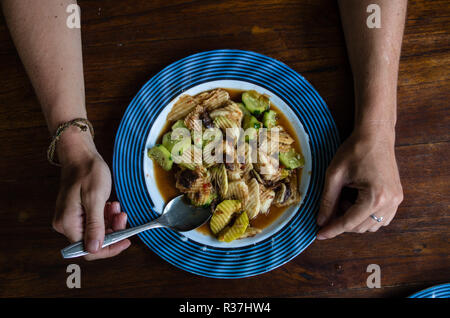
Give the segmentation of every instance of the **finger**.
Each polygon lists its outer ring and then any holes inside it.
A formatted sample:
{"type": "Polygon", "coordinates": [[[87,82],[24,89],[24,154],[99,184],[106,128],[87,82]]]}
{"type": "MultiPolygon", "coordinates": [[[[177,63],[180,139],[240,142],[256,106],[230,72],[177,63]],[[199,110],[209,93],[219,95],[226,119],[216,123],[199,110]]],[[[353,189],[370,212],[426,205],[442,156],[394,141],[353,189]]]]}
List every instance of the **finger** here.
{"type": "Polygon", "coordinates": [[[370,217],[369,217],[365,220],[359,225],[353,229],[352,228],[351,232],[358,233],[363,233],[365,232],[374,225],[375,225],[376,221],[370,217]]]}
{"type": "MultiPolygon", "coordinates": [[[[384,225],[385,221],[385,216],[382,215],[384,214],[379,212],[375,214],[378,218],[383,217],[383,220],[380,222],[374,220],[374,225],[373,223],[371,227],[368,228],[369,233],[370,232],[374,232],[378,231],[379,228],[384,225]]],[[[372,218],[371,216],[370,218],[372,218]]]]}
{"type": "Polygon", "coordinates": [[[398,208],[397,207],[393,213],[389,213],[389,214],[386,218],[386,219],[383,224],[383,226],[388,226],[394,218],[396,214],[398,208]]]}
{"type": "Polygon", "coordinates": [[[75,242],[82,239],[83,232],[82,207],[80,203],[79,196],[80,186],[72,186],[72,187],[61,191],[58,195],[55,214],[52,224],[53,228],[58,232],[66,236],[70,242],[75,242]]]}
{"type": "Polygon", "coordinates": [[[318,240],[334,238],[336,236],[345,232],[350,232],[354,228],[363,222],[367,217],[368,212],[368,208],[366,204],[358,203],[360,204],[354,204],[343,216],[338,218],[328,225],[319,231],[317,238],[318,240]]]}
{"type": "Polygon", "coordinates": [[[374,225],[367,230],[370,232],[375,232],[379,230],[382,225],[381,221],[380,223],[376,222],[378,223],[374,225]]]}
{"type": "Polygon", "coordinates": [[[103,196],[101,192],[95,189],[90,189],[88,193],[83,193],[82,197],[83,205],[85,209],[86,214],[85,237],[84,236],[85,242],[86,250],[91,253],[95,253],[100,250],[102,245],[105,233],[104,215],[104,211],[106,200],[103,196]]]}
{"type": "Polygon", "coordinates": [[[120,203],[118,201],[114,201],[113,203],[112,201],[111,207],[112,213],[115,215],[119,214],[121,211],[120,203]]]}
{"type": "Polygon", "coordinates": [[[120,203],[116,201],[112,203],[112,209],[114,213],[114,217],[112,223],[112,229],[115,231],[121,230],[126,228],[127,218],[127,217],[126,213],[122,212],[121,211],[120,203]]]}
{"type": "MultiPolygon", "coordinates": [[[[103,248],[98,252],[94,254],[90,254],[85,257],[85,259],[90,260],[101,259],[115,256],[119,254],[131,245],[131,241],[127,239],[126,240],[119,242],[107,247],[103,248]],[[125,243],[121,243],[125,241],[125,243]]],[[[126,213],[122,212],[119,212],[119,214],[115,214],[112,223],[112,228],[107,229],[106,232],[108,234],[120,230],[124,229],[126,227],[127,217],[126,213]]],[[[119,206],[118,206],[120,211],[120,205],[119,206]]]]}
{"type": "Polygon", "coordinates": [[[389,216],[383,224],[383,226],[387,226],[391,223],[395,216],[395,214],[394,214],[390,216],[389,216]]]}
{"type": "Polygon", "coordinates": [[[126,239],[112,245],[102,248],[101,250],[94,254],[89,254],[84,257],[85,259],[90,261],[91,260],[102,259],[111,257],[115,256],[119,254],[130,246],[131,244],[130,240],[126,239]]]}
{"type": "Polygon", "coordinates": [[[113,218],[114,215],[113,215],[111,207],[111,202],[106,202],[104,209],[104,219],[105,229],[111,228],[111,226],[113,218]]]}
{"type": "Polygon", "coordinates": [[[127,214],[123,212],[119,213],[121,214],[116,215],[113,221],[112,226],[113,231],[117,231],[122,230],[126,228],[127,220],[127,214]]]}
{"type": "Polygon", "coordinates": [[[115,201],[113,202],[107,202],[105,206],[105,228],[112,228],[113,226],[114,220],[119,213],[120,215],[120,206],[119,202],[115,201]]]}
{"type": "Polygon", "coordinates": [[[342,173],[336,171],[328,169],[325,181],[324,190],[322,196],[319,212],[317,218],[317,222],[320,227],[327,223],[332,215],[335,211],[337,206],[338,201],[344,182],[342,173]]]}

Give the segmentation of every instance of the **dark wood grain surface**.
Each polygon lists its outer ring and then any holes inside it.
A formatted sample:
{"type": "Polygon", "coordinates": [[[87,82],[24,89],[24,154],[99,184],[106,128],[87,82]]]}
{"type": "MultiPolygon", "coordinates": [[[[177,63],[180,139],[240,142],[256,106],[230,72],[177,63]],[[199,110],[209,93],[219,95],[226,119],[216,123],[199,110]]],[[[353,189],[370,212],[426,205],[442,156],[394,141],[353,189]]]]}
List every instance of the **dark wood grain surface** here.
{"type": "MultiPolygon", "coordinates": [[[[450,253],[449,230],[450,179],[449,42],[450,9],[448,1],[422,1],[409,1],[399,77],[397,138],[396,149],[405,195],[405,199],[391,225],[375,233],[345,234],[328,241],[316,241],[304,252],[286,265],[263,275],[239,280],[221,280],[199,277],[175,268],[150,251],[139,239],[132,239],[133,245],[121,255],[112,259],[91,262],[61,259],[59,250],[67,244],[66,239],[52,230],[51,221],[59,180],[59,170],[46,163],[45,152],[50,139],[37,101],[6,28],[4,18],[0,16],[0,296],[113,296],[172,297],[250,296],[313,297],[403,297],[428,286],[450,281],[450,253]],[[82,289],[66,288],[66,265],[75,262],[82,267],[82,289]],[[366,288],[367,266],[372,263],[379,264],[382,272],[380,289],[366,288]]],[[[249,49],[273,57],[287,64],[307,78],[324,98],[336,121],[343,139],[351,132],[353,120],[353,97],[352,80],[336,1],[327,0],[257,1],[130,1],[81,1],[84,62],[88,114],[96,129],[96,144],[107,161],[111,163],[115,133],[127,105],[143,84],[166,65],[195,52],[223,48],[249,49]]]]}

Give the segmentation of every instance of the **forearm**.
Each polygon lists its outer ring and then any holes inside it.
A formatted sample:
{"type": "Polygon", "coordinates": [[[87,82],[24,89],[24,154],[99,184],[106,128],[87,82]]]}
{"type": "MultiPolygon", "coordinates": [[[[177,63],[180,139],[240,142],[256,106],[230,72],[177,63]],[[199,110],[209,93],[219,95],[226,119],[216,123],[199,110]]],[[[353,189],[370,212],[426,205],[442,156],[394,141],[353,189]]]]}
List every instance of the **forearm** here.
{"type": "Polygon", "coordinates": [[[407,0],[339,0],[341,15],[354,82],[355,98],[355,127],[353,133],[339,148],[327,170],[321,205],[318,217],[318,224],[323,227],[318,234],[318,239],[329,239],[346,232],[363,233],[367,231],[374,232],[391,222],[403,197],[402,189],[395,157],[395,135],[397,80],[399,59],[407,0]],[[370,4],[377,4],[381,10],[381,28],[370,28],[367,24],[368,13],[367,9],[370,4]],[[346,199],[342,194],[343,188],[352,188],[358,192],[355,203],[346,199]]]}
{"type": "Polygon", "coordinates": [[[373,127],[378,130],[381,126],[386,131],[393,135],[396,121],[396,105],[398,68],[407,2],[407,0],[339,0],[340,12],[347,45],[347,48],[354,79],[355,101],[355,129],[364,130],[369,130],[373,127]],[[381,28],[367,28],[366,20],[369,14],[365,10],[371,3],[380,5],[381,11],[381,28]]]}
{"type": "MultiPolygon", "coordinates": [[[[71,29],[66,24],[67,15],[66,8],[77,1],[61,0],[0,0],[7,23],[19,54],[40,102],[51,134],[53,134],[60,124],[78,118],[86,118],[81,42],[80,29],[71,29]]],[[[120,204],[105,204],[111,192],[111,177],[109,168],[97,151],[89,131],[83,132],[77,127],[70,126],[61,135],[56,148],[58,159],[62,165],[61,174],[61,184],[57,199],[53,228],[67,237],[72,242],[84,239],[84,246],[92,254],[85,258],[92,259],[110,257],[118,254],[130,245],[128,239],[102,249],[102,244],[106,231],[120,230],[126,228],[126,215],[120,212],[120,204]]]]}
{"type": "Polygon", "coordinates": [[[66,9],[68,5],[77,1],[62,0],[58,1],[52,0],[2,0],[2,5],[4,13],[11,35],[40,102],[51,134],[53,134],[59,124],[78,117],[86,117],[82,58],[80,29],[71,29],[67,27],[66,22],[67,16],[66,9]]]}
{"type": "MultiPolygon", "coordinates": [[[[84,83],[80,29],[75,28],[71,29],[66,24],[67,14],[66,9],[69,4],[77,3],[76,1],[66,0],[57,1],[53,0],[3,0],[2,4],[5,17],[13,40],[40,102],[50,133],[54,134],[58,125],[76,118],[86,118],[84,83]]],[[[95,146],[89,132],[81,133],[77,127],[69,127],[63,134],[59,141],[56,149],[59,161],[64,164],[75,161],[83,160],[96,154],[95,146]]]]}

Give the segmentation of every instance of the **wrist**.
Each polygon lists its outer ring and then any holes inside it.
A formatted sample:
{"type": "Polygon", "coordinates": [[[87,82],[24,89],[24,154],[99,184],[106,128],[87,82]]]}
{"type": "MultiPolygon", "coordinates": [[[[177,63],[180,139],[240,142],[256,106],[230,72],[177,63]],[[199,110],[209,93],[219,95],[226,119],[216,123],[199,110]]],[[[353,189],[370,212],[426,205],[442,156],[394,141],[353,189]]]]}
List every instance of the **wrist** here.
{"type": "Polygon", "coordinates": [[[372,144],[382,144],[388,147],[395,147],[395,127],[392,122],[378,121],[373,121],[371,122],[367,122],[363,125],[356,125],[353,134],[357,140],[366,142],[372,144]]]}
{"type": "Polygon", "coordinates": [[[355,125],[354,130],[355,134],[368,140],[382,140],[387,142],[393,146],[395,142],[396,109],[396,100],[395,95],[388,94],[388,95],[383,94],[383,90],[378,93],[373,93],[370,97],[356,100],[355,125]]]}
{"type": "Polygon", "coordinates": [[[397,83],[395,79],[387,75],[383,76],[379,74],[367,76],[364,80],[355,80],[355,128],[369,129],[373,127],[385,129],[393,131],[396,123],[397,101],[397,83]]]}
{"type": "Polygon", "coordinates": [[[56,150],[57,156],[59,161],[62,166],[81,161],[86,159],[91,158],[97,155],[97,151],[92,137],[89,131],[81,131],[78,127],[74,126],[68,126],[62,134],[56,146],[56,150]]]}

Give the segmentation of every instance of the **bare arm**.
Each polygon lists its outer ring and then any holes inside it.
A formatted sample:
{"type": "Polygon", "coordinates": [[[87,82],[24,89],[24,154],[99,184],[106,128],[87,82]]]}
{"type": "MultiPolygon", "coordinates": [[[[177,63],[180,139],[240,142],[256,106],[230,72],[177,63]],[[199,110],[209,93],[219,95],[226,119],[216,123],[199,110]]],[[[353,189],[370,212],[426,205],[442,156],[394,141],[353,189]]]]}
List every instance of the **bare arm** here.
{"type": "Polygon", "coordinates": [[[381,124],[394,130],[396,119],[397,77],[406,10],[407,0],[397,0],[393,1],[387,0],[370,1],[340,0],[339,3],[348,52],[354,78],[356,109],[356,115],[355,122],[358,127],[381,124]],[[381,28],[367,28],[366,23],[366,18],[370,14],[366,12],[367,5],[377,3],[381,9],[381,28]]]}
{"type": "Polygon", "coordinates": [[[80,29],[71,29],[66,26],[66,6],[77,2],[64,0],[59,1],[49,0],[38,1],[28,0],[22,1],[7,0],[2,2],[4,14],[13,40],[41,104],[51,134],[53,134],[60,123],[79,117],[86,118],[80,29]]]}
{"type": "Polygon", "coordinates": [[[332,238],[344,232],[354,232],[377,231],[380,226],[388,225],[394,216],[403,196],[394,152],[395,136],[397,85],[398,68],[407,2],[406,0],[340,0],[339,4],[349,57],[354,79],[355,97],[355,127],[352,134],[339,149],[328,170],[321,206],[318,217],[318,224],[324,226],[319,233],[318,239],[332,238]],[[342,187],[355,188],[358,192],[358,197],[355,203],[347,207],[343,216],[336,218],[342,187]],[[369,14],[365,11],[370,4],[378,4],[381,9],[381,28],[369,28],[365,22],[369,14]],[[378,222],[370,216],[383,217],[383,222],[378,222]]]}
{"type": "MultiPolygon", "coordinates": [[[[86,118],[84,85],[80,29],[67,27],[66,22],[68,15],[66,8],[77,1],[63,0],[58,1],[52,0],[2,0],[2,6],[6,20],[16,47],[37,95],[47,122],[50,133],[54,134],[58,125],[76,118],[86,118]]],[[[99,247],[103,240],[105,229],[104,217],[107,219],[107,228],[114,229],[124,228],[126,223],[126,215],[120,213],[120,207],[117,203],[105,205],[111,190],[111,178],[109,169],[97,151],[89,132],[81,132],[77,127],[70,127],[63,134],[57,146],[57,154],[62,166],[61,186],[59,191],[54,222],[54,228],[65,235],[72,241],[77,241],[83,238],[89,251],[99,253],[86,257],[90,259],[112,256],[129,246],[129,241],[100,251],[99,247]]]]}

